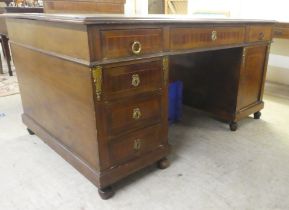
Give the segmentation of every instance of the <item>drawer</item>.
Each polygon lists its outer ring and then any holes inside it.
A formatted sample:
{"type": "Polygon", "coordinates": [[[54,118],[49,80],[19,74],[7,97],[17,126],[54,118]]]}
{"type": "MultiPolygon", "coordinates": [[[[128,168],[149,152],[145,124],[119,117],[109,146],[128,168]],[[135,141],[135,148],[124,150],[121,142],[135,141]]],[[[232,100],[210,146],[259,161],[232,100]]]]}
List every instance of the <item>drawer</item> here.
{"type": "Polygon", "coordinates": [[[156,149],[162,145],[161,134],[161,129],[160,125],[156,125],[158,126],[155,126],[139,130],[128,135],[113,140],[109,142],[109,150],[110,164],[113,165],[121,163],[140,156],[145,154],[156,149]]]}
{"type": "Polygon", "coordinates": [[[249,26],[248,28],[247,41],[251,42],[264,41],[270,41],[272,38],[272,27],[270,26],[249,26]]]}
{"type": "Polygon", "coordinates": [[[186,49],[199,48],[213,46],[233,44],[239,44],[244,42],[245,38],[245,27],[221,27],[195,28],[172,28],[171,31],[171,41],[170,39],[171,50],[179,50],[186,49]]]}
{"type": "Polygon", "coordinates": [[[289,27],[285,27],[280,26],[276,27],[274,29],[274,38],[278,38],[289,39],[289,27]]]}
{"type": "Polygon", "coordinates": [[[162,60],[158,58],[159,59],[153,59],[145,62],[141,61],[142,62],[127,63],[115,66],[108,67],[104,67],[103,76],[103,85],[104,99],[109,100],[118,97],[131,96],[135,94],[158,90],[162,88],[163,78],[162,64],[162,60]]]}
{"type": "Polygon", "coordinates": [[[102,43],[103,43],[102,50],[103,57],[104,59],[124,57],[133,56],[138,56],[138,55],[154,53],[162,52],[163,48],[162,37],[162,29],[158,28],[152,29],[142,29],[120,30],[115,30],[101,31],[102,43]]]}
{"type": "Polygon", "coordinates": [[[107,123],[108,133],[112,135],[112,136],[120,134],[128,131],[132,129],[137,129],[137,128],[160,122],[161,118],[161,102],[162,98],[160,94],[156,94],[152,96],[128,98],[120,102],[112,103],[108,104],[105,109],[106,109],[107,123]]]}

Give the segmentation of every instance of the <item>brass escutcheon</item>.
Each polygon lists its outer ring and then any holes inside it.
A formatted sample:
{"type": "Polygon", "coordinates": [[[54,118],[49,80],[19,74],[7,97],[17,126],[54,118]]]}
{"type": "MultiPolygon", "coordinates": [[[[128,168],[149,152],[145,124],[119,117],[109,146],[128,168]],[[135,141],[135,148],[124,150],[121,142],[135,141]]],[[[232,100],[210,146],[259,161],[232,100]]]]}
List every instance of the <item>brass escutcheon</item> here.
{"type": "Polygon", "coordinates": [[[217,36],[217,31],[212,31],[212,33],[211,37],[212,41],[216,41],[218,37],[217,36]]]}
{"type": "Polygon", "coordinates": [[[140,109],[139,108],[135,108],[134,110],[133,108],[133,117],[132,115],[133,119],[137,120],[140,119],[142,114],[141,113],[140,109]]]}
{"type": "Polygon", "coordinates": [[[137,87],[140,85],[140,78],[138,74],[133,74],[132,77],[132,84],[131,82],[132,86],[137,87]]]}
{"type": "Polygon", "coordinates": [[[134,149],[135,151],[139,151],[141,148],[141,140],[140,139],[136,139],[134,142],[134,149]]]}
{"type": "Polygon", "coordinates": [[[131,48],[132,48],[132,53],[135,55],[137,55],[141,53],[142,47],[141,43],[138,41],[134,41],[131,48]]]}

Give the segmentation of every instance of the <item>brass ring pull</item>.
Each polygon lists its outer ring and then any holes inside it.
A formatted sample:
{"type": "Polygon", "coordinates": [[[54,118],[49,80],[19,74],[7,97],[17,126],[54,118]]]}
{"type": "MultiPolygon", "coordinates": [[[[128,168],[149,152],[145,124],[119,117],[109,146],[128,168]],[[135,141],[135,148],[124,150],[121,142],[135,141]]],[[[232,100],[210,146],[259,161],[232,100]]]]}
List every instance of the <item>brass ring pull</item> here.
{"type": "Polygon", "coordinates": [[[261,32],[259,34],[259,40],[263,40],[265,35],[263,34],[265,33],[261,32]]]}
{"type": "Polygon", "coordinates": [[[139,108],[135,108],[134,110],[133,108],[133,113],[132,118],[135,120],[137,120],[141,118],[142,114],[139,108]]]}
{"type": "Polygon", "coordinates": [[[135,55],[139,55],[141,53],[142,47],[141,43],[138,41],[134,41],[132,45],[132,53],[135,55]]]}
{"type": "Polygon", "coordinates": [[[134,149],[135,151],[139,151],[141,148],[141,140],[140,139],[136,139],[134,142],[134,149]]]}
{"type": "Polygon", "coordinates": [[[218,37],[217,36],[217,31],[212,31],[211,37],[212,41],[216,41],[218,37]]]}
{"type": "Polygon", "coordinates": [[[134,74],[133,76],[132,74],[132,84],[131,82],[132,86],[137,87],[140,85],[140,78],[138,74],[134,74]]]}

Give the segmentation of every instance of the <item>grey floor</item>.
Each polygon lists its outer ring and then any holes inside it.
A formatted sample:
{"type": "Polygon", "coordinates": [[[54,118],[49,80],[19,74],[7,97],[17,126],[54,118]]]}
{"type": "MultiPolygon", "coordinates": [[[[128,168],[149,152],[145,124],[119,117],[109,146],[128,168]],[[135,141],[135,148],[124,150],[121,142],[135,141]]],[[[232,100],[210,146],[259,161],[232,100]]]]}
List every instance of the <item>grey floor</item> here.
{"type": "Polygon", "coordinates": [[[170,157],[171,167],[166,170],[159,170],[152,166],[139,172],[117,184],[115,198],[104,202],[98,197],[97,188],[75,170],[37,137],[28,135],[25,127],[21,122],[20,116],[22,112],[20,95],[0,98],[0,210],[92,210],[97,209],[142,210],[160,210],[164,209],[179,210],[283,210],[289,209],[289,100],[266,96],[266,106],[261,120],[245,119],[240,124],[240,129],[234,133],[230,132],[227,125],[185,107],[183,120],[170,128],[169,139],[173,147],[170,157]]]}

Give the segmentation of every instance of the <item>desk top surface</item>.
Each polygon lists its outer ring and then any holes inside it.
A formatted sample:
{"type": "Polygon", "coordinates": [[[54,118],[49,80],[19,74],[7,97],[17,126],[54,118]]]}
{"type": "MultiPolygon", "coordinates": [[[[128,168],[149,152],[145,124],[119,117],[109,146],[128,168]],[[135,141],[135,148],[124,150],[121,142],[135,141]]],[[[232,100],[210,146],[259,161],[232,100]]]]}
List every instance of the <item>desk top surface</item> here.
{"type": "Polygon", "coordinates": [[[5,14],[5,17],[15,19],[23,19],[38,20],[56,22],[64,22],[78,24],[94,24],[98,25],[102,24],[160,24],[164,23],[171,24],[177,23],[190,24],[271,24],[276,23],[276,21],[270,20],[264,20],[242,19],[233,19],[227,18],[222,19],[208,18],[198,18],[191,16],[181,16],[159,15],[137,16],[116,15],[88,14],[43,14],[27,13],[23,14],[19,13],[12,14],[5,14]]]}

